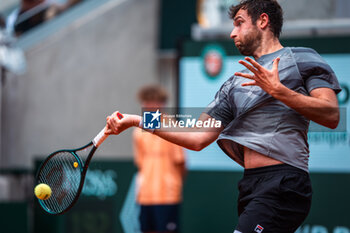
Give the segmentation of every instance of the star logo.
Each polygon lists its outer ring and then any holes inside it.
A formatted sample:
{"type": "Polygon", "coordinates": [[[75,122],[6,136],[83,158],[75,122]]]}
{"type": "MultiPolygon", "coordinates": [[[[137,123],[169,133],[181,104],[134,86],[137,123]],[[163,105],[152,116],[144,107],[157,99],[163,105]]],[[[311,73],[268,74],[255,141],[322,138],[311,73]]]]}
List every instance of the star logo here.
{"type": "Polygon", "coordinates": [[[156,109],[158,110],[154,113],[151,113],[151,114],[153,117],[151,121],[152,122],[157,119],[161,116],[161,112],[160,114],[159,109],[156,109]]]}
{"type": "Polygon", "coordinates": [[[156,112],[152,111],[154,112],[147,111],[143,112],[143,128],[146,129],[157,129],[161,128],[161,122],[160,117],[162,113],[161,113],[158,108],[156,112]]]}

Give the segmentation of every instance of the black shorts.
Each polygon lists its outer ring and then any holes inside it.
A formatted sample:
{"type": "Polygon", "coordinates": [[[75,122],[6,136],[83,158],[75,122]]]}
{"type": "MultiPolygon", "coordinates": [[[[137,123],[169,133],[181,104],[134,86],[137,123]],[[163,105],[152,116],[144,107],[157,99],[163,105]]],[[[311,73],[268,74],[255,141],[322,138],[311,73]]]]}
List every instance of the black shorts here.
{"type": "Polygon", "coordinates": [[[141,205],[140,221],[141,225],[141,231],[144,232],[179,232],[179,204],[175,204],[171,205],[141,205]]]}
{"type": "Polygon", "coordinates": [[[239,191],[238,206],[238,212],[239,218],[237,227],[235,232],[240,233],[294,233],[296,229],[300,226],[307,216],[311,206],[312,191],[310,179],[308,173],[300,169],[285,164],[277,165],[244,170],[244,176],[238,184],[239,191]]]}

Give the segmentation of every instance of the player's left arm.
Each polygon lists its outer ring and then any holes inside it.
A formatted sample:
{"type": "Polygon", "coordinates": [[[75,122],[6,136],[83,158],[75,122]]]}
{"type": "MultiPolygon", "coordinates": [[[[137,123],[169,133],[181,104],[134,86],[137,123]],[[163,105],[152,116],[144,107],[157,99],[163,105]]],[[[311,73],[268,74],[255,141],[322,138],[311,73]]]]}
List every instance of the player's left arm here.
{"type": "Polygon", "coordinates": [[[257,85],[265,91],[275,98],[281,101],[288,106],[292,108],[309,119],[319,124],[333,129],[336,128],[339,122],[339,110],[338,103],[335,92],[329,88],[318,88],[314,89],[310,92],[310,96],[306,96],[289,89],[280,82],[278,70],[278,65],[280,58],[275,59],[271,70],[266,69],[254,60],[248,57],[243,61],[238,61],[254,74],[247,74],[238,72],[234,74],[240,76],[253,80],[252,81],[241,85],[246,86],[257,85]],[[246,61],[250,62],[251,64],[247,63],[246,61]]]}

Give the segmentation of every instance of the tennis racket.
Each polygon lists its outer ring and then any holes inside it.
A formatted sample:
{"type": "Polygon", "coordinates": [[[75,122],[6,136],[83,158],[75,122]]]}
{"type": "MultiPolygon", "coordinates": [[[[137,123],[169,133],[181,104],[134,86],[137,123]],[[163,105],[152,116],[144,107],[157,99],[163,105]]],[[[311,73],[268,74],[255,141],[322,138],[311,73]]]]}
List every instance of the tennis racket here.
{"type": "MultiPolygon", "coordinates": [[[[46,212],[55,215],[67,212],[77,201],[83,188],[86,173],[90,162],[96,150],[108,136],[104,133],[106,128],[104,128],[91,142],[84,146],[76,149],[68,150],[61,150],[51,153],[41,165],[36,176],[37,183],[44,183],[50,186],[52,191],[51,197],[46,200],[37,199],[41,206],[46,212]],[[78,153],[90,149],[90,150],[84,164],[78,153]]],[[[117,116],[120,119],[124,118],[122,114],[118,113],[117,116]]]]}

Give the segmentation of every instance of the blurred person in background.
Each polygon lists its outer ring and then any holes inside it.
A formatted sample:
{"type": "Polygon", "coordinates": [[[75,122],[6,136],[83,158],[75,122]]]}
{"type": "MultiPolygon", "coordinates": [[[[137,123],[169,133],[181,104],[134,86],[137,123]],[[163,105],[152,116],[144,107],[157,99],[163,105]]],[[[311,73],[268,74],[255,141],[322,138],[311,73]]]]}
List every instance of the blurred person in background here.
{"type": "Polygon", "coordinates": [[[8,71],[18,75],[20,75],[24,73],[26,69],[26,61],[25,56],[23,50],[16,45],[16,38],[11,34],[7,32],[5,19],[0,15],[0,59],[1,77],[1,81],[3,85],[6,79],[5,71],[8,71]]]}
{"type": "MultiPolygon", "coordinates": [[[[183,148],[154,135],[146,132],[139,128],[136,128],[133,133],[133,139],[135,162],[138,169],[137,189],[137,202],[141,208],[140,219],[141,231],[145,233],[156,232],[162,233],[171,232],[179,232],[179,210],[182,199],[182,190],[184,178],[186,172],[185,159],[183,148]]],[[[168,97],[168,95],[165,89],[156,85],[152,85],[141,88],[138,94],[138,98],[144,111],[152,111],[165,107],[168,97]]]]}
{"type": "Polygon", "coordinates": [[[7,18],[6,23],[6,27],[7,33],[12,34],[19,36],[31,29],[44,22],[53,18],[67,9],[72,6],[81,1],[82,0],[68,0],[63,2],[58,0],[21,0],[20,6],[12,11],[7,18]]]}
{"type": "MultiPolygon", "coordinates": [[[[339,108],[336,95],[341,89],[334,71],[315,50],[308,48],[282,46],[279,39],[283,23],[283,10],[276,0],[244,0],[230,8],[229,14],[234,26],[230,36],[241,54],[248,57],[238,62],[246,68],[236,73],[226,81],[218,91],[214,99],[208,106],[207,110],[198,118],[203,122],[221,121],[220,127],[210,127],[206,130],[200,127],[189,128],[188,132],[178,132],[159,129],[144,129],[171,142],[196,151],[200,151],[216,140],[221,149],[233,160],[244,168],[243,178],[238,182],[239,195],[237,208],[239,217],[234,233],[294,233],[307,217],[311,207],[312,191],[309,169],[309,148],[307,135],[310,120],[334,130],[339,122],[339,108]]],[[[141,116],[124,114],[124,119],[117,119],[117,111],[107,118],[107,134],[119,134],[129,127],[143,127],[141,116]]]]}
{"type": "Polygon", "coordinates": [[[40,24],[46,20],[46,13],[50,6],[47,0],[21,0],[20,6],[12,11],[10,15],[7,17],[6,28],[7,32],[14,35],[19,36],[31,29],[40,24]]]}
{"type": "Polygon", "coordinates": [[[6,26],[6,22],[3,16],[0,14],[0,29],[4,29],[6,26]]]}
{"type": "Polygon", "coordinates": [[[50,8],[49,8],[46,16],[47,20],[51,19],[73,6],[82,1],[83,0],[50,0],[51,5],[50,8]]]}

